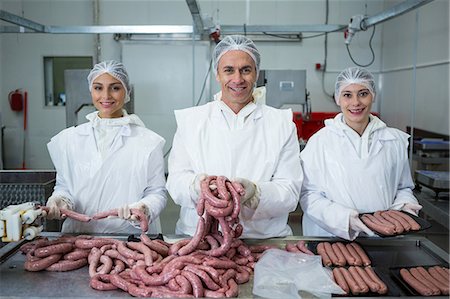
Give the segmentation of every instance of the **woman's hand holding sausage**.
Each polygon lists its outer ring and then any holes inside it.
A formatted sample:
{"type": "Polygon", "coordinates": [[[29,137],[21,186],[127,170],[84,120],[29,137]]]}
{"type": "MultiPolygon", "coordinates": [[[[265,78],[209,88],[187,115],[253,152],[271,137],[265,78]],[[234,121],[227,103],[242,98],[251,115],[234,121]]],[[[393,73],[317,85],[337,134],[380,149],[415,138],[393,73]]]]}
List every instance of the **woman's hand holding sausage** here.
{"type": "Polygon", "coordinates": [[[51,196],[48,200],[46,205],[49,209],[47,216],[48,219],[53,220],[51,219],[56,219],[60,220],[65,218],[65,214],[61,214],[61,209],[73,210],[73,205],[70,201],[70,200],[62,196],[51,196]]]}
{"type": "Polygon", "coordinates": [[[357,211],[355,210],[353,211],[351,211],[349,222],[349,226],[350,230],[352,230],[356,233],[355,237],[361,232],[363,232],[367,234],[369,236],[375,236],[374,232],[367,227],[361,220],[357,211]]]}

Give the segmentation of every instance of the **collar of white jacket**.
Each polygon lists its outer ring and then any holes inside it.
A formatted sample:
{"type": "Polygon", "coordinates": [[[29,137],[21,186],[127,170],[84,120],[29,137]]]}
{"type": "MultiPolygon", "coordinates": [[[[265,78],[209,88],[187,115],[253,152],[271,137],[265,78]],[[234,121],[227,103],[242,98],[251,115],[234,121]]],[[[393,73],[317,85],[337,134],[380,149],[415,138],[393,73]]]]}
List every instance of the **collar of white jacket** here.
{"type": "Polygon", "coordinates": [[[100,126],[118,126],[129,125],[133,124],[138,126],[145,127],[145,125],[142,121],[137,115],[133,114],[128,114],[126,110],[122,108],[123,117],[115,118],[100,118],[98,115],[99,111],[95,111],[87,115],[86,114],[86,119],[88,119],[91,123],[93,127],[100,126]]]}

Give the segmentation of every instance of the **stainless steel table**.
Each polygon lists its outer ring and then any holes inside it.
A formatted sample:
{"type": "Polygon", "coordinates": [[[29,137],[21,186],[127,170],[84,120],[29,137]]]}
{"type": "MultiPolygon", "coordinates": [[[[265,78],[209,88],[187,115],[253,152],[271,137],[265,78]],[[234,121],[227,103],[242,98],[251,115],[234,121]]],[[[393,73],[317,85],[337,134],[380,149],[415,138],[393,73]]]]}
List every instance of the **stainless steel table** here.
{"type": "MultiPolygon", "coordinates": [[[[17,251],[24,241],[9,244],[0,249],[0,297],[24,298],[69,297],[75,298],[94,297],[123,297],[130,298],[131,296],[121,291],[97,291],[89,287],[88,267],[68,272],[28,272],[24,270],[23,265],[26,257],[17,251]]],[[[372,265],[378,274],[391,290],[387,297],[411,297],[408,293],[392,275],[392,268],[399,267],[437,265],[448,264],[449,260],[448,254],[427,239],[417,235],[383,238],[360,238],[356,240],[365,249],[372,261],[372,265]]],[[[310,238],[293,236],[291,237],[262,240],[245,240],[247,244],[275,244],[281,248],[288,242],[292,242],[302,239],[313,247],[320,241],[335,241],[339,239],[327,238],[310,238]]],[[[253,283],[251,279],[249,282],[240,286],[239,298],[260,298],[252,294],[253,283]]],[[[168,240],[174,240],[182,238],[178,236],[164,236],[168,240]]],[[[46,234],[49,238],[58,237],[57,233],[46,234]]],[[[116,239],[125,239],[126,236],[115,235],[116,239]]],[[[302,298],[310,298],[313,296],[306,294],[302,294],[302,298]]]]}

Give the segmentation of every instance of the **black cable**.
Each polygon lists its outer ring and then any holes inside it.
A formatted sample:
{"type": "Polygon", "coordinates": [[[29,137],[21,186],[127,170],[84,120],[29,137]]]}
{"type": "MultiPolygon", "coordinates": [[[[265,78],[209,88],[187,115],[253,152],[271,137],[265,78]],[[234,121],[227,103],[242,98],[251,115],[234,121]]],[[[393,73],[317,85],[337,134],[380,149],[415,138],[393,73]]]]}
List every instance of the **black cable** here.
{"type": "Polygon", "coordinates": [[[369,41],[369,47],[372,54],[372,60],[367,64],[363,65],[356,62],[353,58],[351,54],[349,49],[349,45],[347,43],[346,45],[347,51],[352,62],[358,66],[362,67],[366,67],[371,65],[374,62],[375,58],[375,54],[372,47],[372,41],[374,36],[375,30],[375,24],[373,27],[373,31],[369,41]]]}

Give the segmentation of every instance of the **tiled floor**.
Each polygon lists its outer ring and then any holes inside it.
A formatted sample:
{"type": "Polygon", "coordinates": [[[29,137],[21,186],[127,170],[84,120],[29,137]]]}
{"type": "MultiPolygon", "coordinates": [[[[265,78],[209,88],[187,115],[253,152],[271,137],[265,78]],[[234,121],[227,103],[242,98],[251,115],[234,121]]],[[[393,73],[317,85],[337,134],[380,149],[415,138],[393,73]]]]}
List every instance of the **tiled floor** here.
{"type": "MultiPolygon", "coordinates": [[[[179,216],[179,206],[174,203],[172,199],[169,198],[167,205],[163,212],[161,216],[161,222],[163,234],[175,234],[175,225],[177,220],[179,216]]],[[[420,234],[424,236],[429,239],[435,244],[444,250],[448,253],[449,251],[449,231],[437,223],[433,223],[432,220],[428,219],[432,222],[432,228],[420,234]]],[[[293,231],[294,235],[298,236],[302,235],[301,226],[301,211],[299,207],[295,212],[291,213],[289,219],[289,223],[293,231]]]]}

